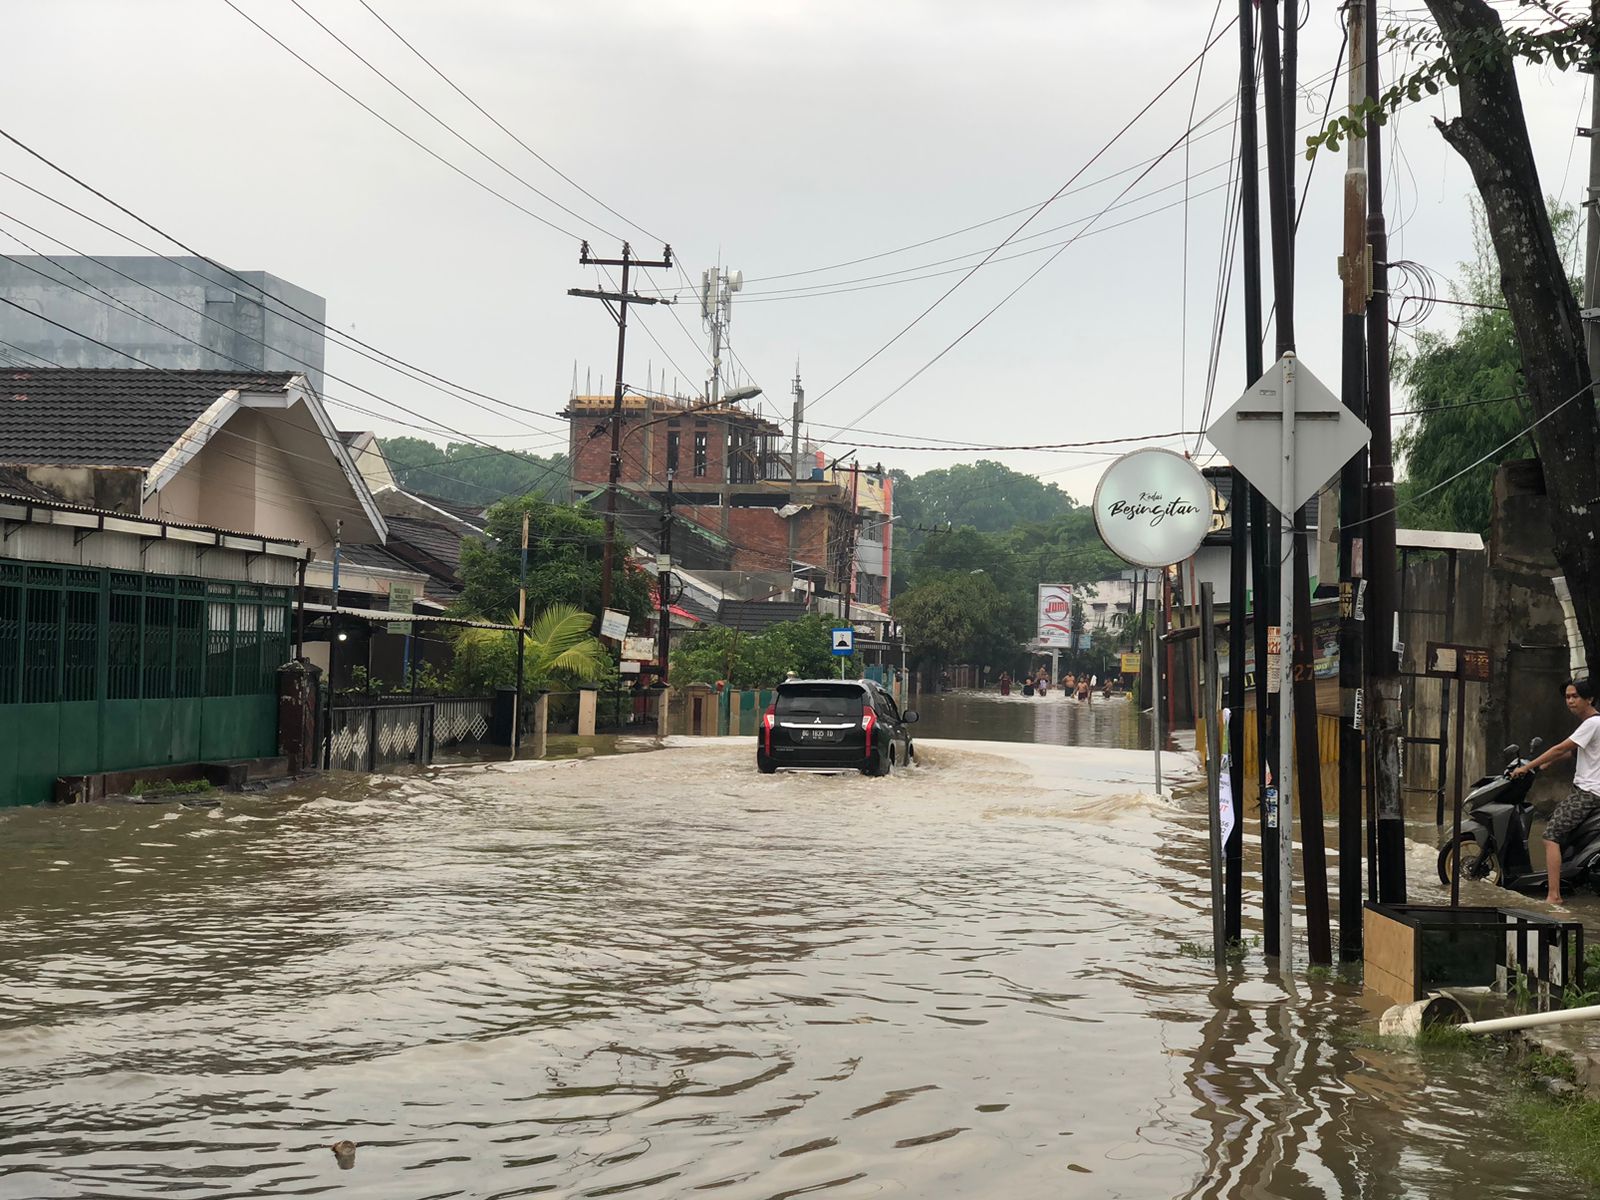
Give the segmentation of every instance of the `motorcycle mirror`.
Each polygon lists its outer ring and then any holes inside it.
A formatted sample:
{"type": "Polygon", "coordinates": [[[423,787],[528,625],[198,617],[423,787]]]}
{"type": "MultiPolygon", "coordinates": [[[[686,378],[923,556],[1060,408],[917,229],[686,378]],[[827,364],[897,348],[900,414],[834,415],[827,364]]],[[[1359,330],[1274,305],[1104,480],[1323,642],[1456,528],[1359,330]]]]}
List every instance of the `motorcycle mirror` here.
{"type": "Polygon", "coordinates": [[[1503,749],[1502,754],[1508,758],[1514,758],[1518,757],[1521,748],[1516,744],[1510,744],[1503,749]]]}
{"type": "Polygon", "coordinates": [[[1535,737],[1530,744],[1530,758],[1538,755],[1545,743],[1543,738],[1535,737]]]}

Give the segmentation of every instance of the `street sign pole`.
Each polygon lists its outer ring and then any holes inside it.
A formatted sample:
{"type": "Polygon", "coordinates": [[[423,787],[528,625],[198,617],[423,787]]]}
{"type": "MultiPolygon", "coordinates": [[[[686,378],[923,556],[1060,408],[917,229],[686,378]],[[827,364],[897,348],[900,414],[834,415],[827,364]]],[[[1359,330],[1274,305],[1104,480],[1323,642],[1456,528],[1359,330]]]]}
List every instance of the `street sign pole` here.
{"type": "Polygon", "coordinates": [[[1160,797],[1162,789],[1161,745],[1162,741],[1160,667],[1161,605],[1158,597],[1151,614],[1150,668],[1151,682],[1152,744],[1154,760],[1154,776],[1155,794],[1160,797]]]}
{"type": "Polygon", "coordinates": [[[1280,970],[1287,975],[1293,971],[1292,911],[1293,855],[1294,720],[1293,651],[1294,572],[1290,568],[1294,545],[1295,446],[1296,418],[1295,395],[1296,358],[1291,350],[1282,357],[1281,490],[1290,506],[1282,511],[1279,580],[1280,641],[1279,666],[1278,784],[1279,922],[1280,970]]]}
{"type": "Polygon", "coordinates": [[[1279,699],[1278,760],[1274,777],[1275,807],[1269,798],[1269,826],[1273,806],[1277,819],[1279,969],[1286,975],[1293,971],[1292,925],[1294,745],[1294,571],[1294,514],[1370,440],[1370,430],[1300,363],[1292,351],[1288,351],[1250,387],[1234,406],[1207,429],[1207,437],[1281,514],[1279,651],[1275,677],[1279,699]],[[1296,433],[1301,421],[1316,434],[1297,446],[1296,433]]]}

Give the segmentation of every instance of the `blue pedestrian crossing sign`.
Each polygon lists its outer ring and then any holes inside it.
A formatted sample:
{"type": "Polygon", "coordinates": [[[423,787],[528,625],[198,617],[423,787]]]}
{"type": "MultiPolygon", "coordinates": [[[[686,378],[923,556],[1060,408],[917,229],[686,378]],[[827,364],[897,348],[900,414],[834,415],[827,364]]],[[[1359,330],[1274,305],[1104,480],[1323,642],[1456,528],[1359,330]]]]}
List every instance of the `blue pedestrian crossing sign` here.
{"type": "Polygon", "coordinates": [[[850,627],[837,627],[831,629],[831,637],[832,655],[837,656],[853,656],[854,642],[854,629],[850,627]]]}

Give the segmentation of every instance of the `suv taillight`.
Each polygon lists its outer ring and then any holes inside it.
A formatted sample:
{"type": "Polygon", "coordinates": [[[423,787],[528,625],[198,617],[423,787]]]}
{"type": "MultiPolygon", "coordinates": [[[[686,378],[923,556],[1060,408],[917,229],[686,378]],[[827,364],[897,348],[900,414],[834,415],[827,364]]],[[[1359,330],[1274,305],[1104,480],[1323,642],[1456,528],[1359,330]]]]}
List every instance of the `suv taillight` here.
{"type": "Polygon", "coordinates": [[[775,703],[765,711],[763,718],[763,736],[765,753],[770,757],[772,753],[772,736],[776,721],[775,708],[775,703]]]}
{"type": "Polygon", "coordinates": [[[863,709],[862,725],[865,735],[865,757],[871,757],[873,748],[873,734],[877,721],[875,712],[870,706],[863,709]]]}

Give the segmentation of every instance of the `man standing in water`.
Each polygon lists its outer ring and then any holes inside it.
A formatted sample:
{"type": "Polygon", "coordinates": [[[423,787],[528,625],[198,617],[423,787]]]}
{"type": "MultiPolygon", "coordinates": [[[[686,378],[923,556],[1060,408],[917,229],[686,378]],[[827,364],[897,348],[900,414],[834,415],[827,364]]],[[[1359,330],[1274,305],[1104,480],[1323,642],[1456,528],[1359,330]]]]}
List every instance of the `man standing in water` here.
{"type": "Polygon", "coordinates": [[[1589,679],[1572,679],[1565,684],[1564,696],[1568,709],[1579,722],[1577,729],[1565,740],[1513,771],[1514,776],[1524,775],[1575,754],[1577,759],[1572,792],[1556,806],[1545,826],[1544,834],[1548,875],[1547,902],[1561,910],[1561,864],[1563,847],[1582,823],[1600,804],[1600,713],[1595,706],[1595,687],[1589,679]]]}

